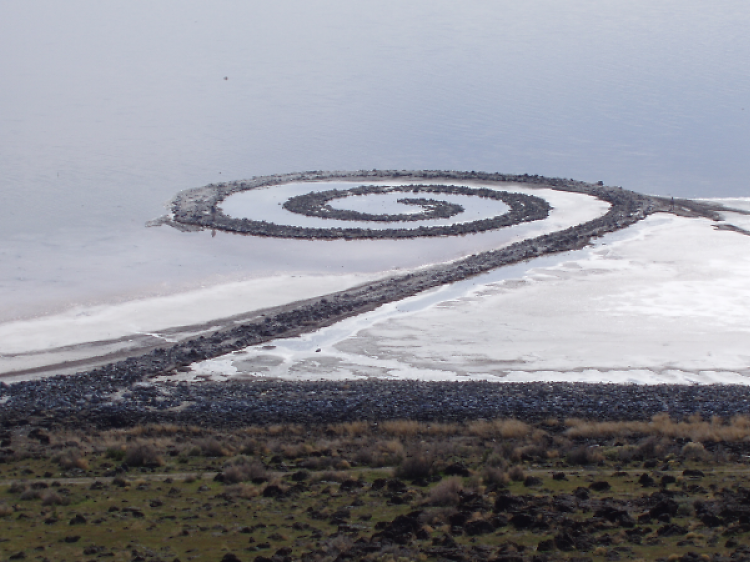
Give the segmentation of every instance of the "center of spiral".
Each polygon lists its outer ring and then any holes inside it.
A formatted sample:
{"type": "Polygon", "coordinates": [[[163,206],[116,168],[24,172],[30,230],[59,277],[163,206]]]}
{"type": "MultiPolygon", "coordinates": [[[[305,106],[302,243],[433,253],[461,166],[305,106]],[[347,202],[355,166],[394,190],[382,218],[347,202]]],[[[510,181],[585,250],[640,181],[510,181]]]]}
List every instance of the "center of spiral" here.
{"type": "Polygon", "coordinates": [[[282,206],[286,210],[295,213],[318,218],[365,222],[408,222],[441,219],[447,219],[464,212],[464,207],[456,203],[430,198],[406,197],[398,199],[396,203],[421,207],[421,211],[408,213],[385,213],[377,214],[333,207],[330,202],[339,199],[376,193],[381,194],[397,191],[419,192],[421,190],[410,187],[403,189],[396,187],[370,186],[363,186],[347,190],[332,190],[320,192],[313,192],[288,199],[282,206]]]}

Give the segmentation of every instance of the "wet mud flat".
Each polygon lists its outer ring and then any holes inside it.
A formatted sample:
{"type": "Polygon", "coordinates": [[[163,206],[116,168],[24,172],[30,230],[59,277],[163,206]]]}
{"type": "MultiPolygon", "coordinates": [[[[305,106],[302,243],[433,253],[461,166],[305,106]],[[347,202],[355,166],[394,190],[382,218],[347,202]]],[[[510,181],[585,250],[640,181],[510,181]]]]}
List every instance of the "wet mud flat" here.
{"type": "Polygon", "coordinates": [[[746,412],[747,400],[745,388],[723,387],[619,387],[612,385],[498,385],[475,383],[423,383],[379,381],[340,383],[319,382],[301,383],[259,382],[174,384],[154,383],[151,379],[186,369],[188,365],[271,340],[296,336],[442,285],[466,279],[500,267],[546,255],[582,248],[593,238],[624,228],[658,211],[717,219],[722,207],[684,200],[674,201],[644,195],[619,188],[555,178],[452,172],[370,172],[312,173],[270,177],[203,188],[180,194],[181,209],[190,208],[191,216],[200,216],[202,228],[215,228],[208,219],[216,209],[217,202],[231,193],[254,187],[299,181],[395,179],[399,180],[509,182],[588,194],[611,204],[607,214],[586,223],[462,259],[266,311],[262,317],[141,354],[82,373],[0,386],[0,422],[10,426],[44,418],[49,423],[113,426],[168,421],[214,425],[400,418],[457,420],[511,415],[533,420],[537,416],[578,416],[602,419],[630,419],[666,410],[678,416],[699,412],[724,416],[746,412]],[[631,392],[642,392],[643,400],[629,398],[631,392]]]}

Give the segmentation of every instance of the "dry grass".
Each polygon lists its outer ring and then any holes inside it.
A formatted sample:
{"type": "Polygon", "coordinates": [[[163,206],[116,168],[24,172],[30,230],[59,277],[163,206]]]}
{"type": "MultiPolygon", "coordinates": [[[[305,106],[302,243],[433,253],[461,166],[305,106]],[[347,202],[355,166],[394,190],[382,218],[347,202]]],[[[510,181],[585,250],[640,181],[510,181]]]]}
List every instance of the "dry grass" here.
{"type": "Polygon", "coordinates": [[[260,495],[261,491],[258,487],[241,483],[225,487],[225,494],[231,497],[246,499],[251,499],[260,495]]]}
{"type": "Polygon", "coordinates": [[[688,420],[677,422],[671,419],[667,413],[656,414],[650,421],[596,422],[574,418],[566,420],[567,429],[565,434],[572,438],[627,438],[635,436],[651,436],[688,439],[698,442],[719,442],[723,441],[734,442],[750,440],[750,418],[743,416],[734,417],[727,424],[719,418],[714,418],[709,421],[704,420],[698,416],[691,416],[688,420]]]}
{"type": "Polygon", "coordinates": [[[325,472],[312,476],[312,481],[333,482],[341,483],[351,479],[350,475],[346,472],[342,471],[325,471],[325,472]]]}
{"type": "Polygon", "coordinates": [[[357,421],[353,422],[348,422],[328,425],[327,431],[335,435],[351,437],[366,435],[370,433],[370,424],[365,421],[357,421]]]}
{"type": "Polygon", "coordinates": [[[308,443],[297,443],[293,444],[279,444],[273,448],[289,459],[294,459],[302,457],[309,456],[314,453],[320,452],[320,448],[308,443]]]}
{"type": "MultiPolygon", "coordinates": [[[[569,493],[577,486],[588,486],[600,476],[611,481],[613,490],[628,496],[657,492],[657,488],[642,491],[636,482],[640,472],[665,465],[678,477],[669,489],[708,500],[721,486],[729,490],[743,482],[739,478],[706,468],[719,466],[722,453],[747,474],[743,446],[718,446],[681,436],[744,439],[750,428],[748,418],[676,421],[660,415],[649,421],[607,424],[573,420],[555,425],[551,419],[533,426],[514,420],[477,421],[463,424],[402,421],[375,423],[258,426],[229,430],[146,426],[129,430],[95,432],[85,435],[52,432],[46,446],[20,432],[13,435],[13,449],[28,458],[11,468],[11,461],[0,464],[0,471],[7,480],[18,482],[0,496],[0,518],[7,527],[29,519],[41,533],[46,518],[65,526],[75,510],[80,510],[90,524],[75,529],[85,541],[105,502],[121,507],[121,498],[138,507],[166,495],[163,505],[201,516],[211,546],[229,544],[235,552],[248,549],[248,533],[258,543],[276,541],[266,554],[289,543],[297,560],[301,550],[314,549],[317,555],[305,559],[333,560],[337,550],[324,551],[336,523],[328,521],[337,511],[348,513],[351,528],[367,528],[367,538],[396,516],[419,510],[430,538],[443,541],[460,509],[472,511],[474,494],[482,496],[487,507],[500,495],[569,493]],[[135,470],[114,479],[112,485],[85,486],[69,485],[65,479],[95,478],[105,482],[120,461],[142,466],[160,458],[167,465],[149,470],[135,470]],[[562,481],[545,478],[542,488],[527,489],[524,482],[528,476],[546,476],[556,471],[568,476],[562,481]],[[87,474],[65,473],[54,464],[53,458],[64,468],[90,464],[87,474]],[[679,471],[696,468],[706,471],[703,479],[679,476],[679,471]],[[386,481],[394,473],[406,483],[406,492],[396,492],[396,483],[386,481]],[[459,479],[447,467],[456,463],[468,468],[459,479]],[[628,477],[608,479],[611,474],[626,469],[628,477]],[[619,465],[635,460],[652,462],[626,467],[619,465]],[[255,519],[252,530],[239,531],[249,520],[255,519]],[[287,531],[291,540],[269,538],[287,531]],[[59,483],[46,488],[50,472],[59,483]],[[219,470],[223,477],[212,481],[209,475],[219,470]],[[219,523],[231,531],[219,534],[219,523]],[[435,484],[432,475],[446,476],[435,484]]],[[[137,533],[148,537],[149,518],[166,529],[152,534],[156,542],[168,534],[159,509],[144,509],[146,522],[103,512],[109,526],[127,524],[127,540],[137,533]]],[[[198,526],[178,520],[170,534],[181,537],[173,545],[199,540],[198,526]]],[[[694,504],[685,496],[674,519],[694,517],[694,504]]],[[[705,548],[704,524],[694,520],[689,530],[696,531],[696,548],[705,548]]],[[[511,528],[481,538],[497,546],[511,528]]],[[[452,539],[470,549],[475,539],[458,533],[452,539]]],[[[611,533],[611,545],[629,542],[625,535],[611,533]]],[[[524,536],[526,547],[532,550],[540,538],[524,536]]],[[[490,520],[489,507],[470,517],[490,520]]],[[[646,546],[633,545],[635,557],[646,546]]],[[[386,555],[361,559],[390,560],[386,555]]],[[[644,510],[632,508],[633,518],[644,510]]],[[[599,553],[612,550],[608,542],[599,553]]],[[[55,542],[55,547],[68,548],[63,542],[55,542]]]]}
{"type": "Polygon", "coordinates": [[[267,427],[265,432],[270,436],[283,436],[283,437],[304,435],[306,432],[306,427],[299,424],[275,424],[267,427]]]}
{"type": "Polygon", "coordinates": [[[413,420],[391,420],[382,422],[379,426],[380,431],[393,435],[403,437],[412,437],[417,435],[420,431],[420,423],[413,420]]]}
{"type": "Polygon", "coordinates": [[[361,448],[354,454],[355,462],[372,467],[393,466],[401,463],[406,454],[406,451],[401,441],[395,440],[378,440],[368,447],[361,448]]]}
{"type": "Polygon", "coordinates": [[[504,420],[500,419],[499,420],[470,422],[467,427],[468,433],[475,436],[489,439],[493,438],[512,439],[517,439],[525,437],[531,433],[532,429],[529,425],[521,421],[513,419],[504,420]]]}

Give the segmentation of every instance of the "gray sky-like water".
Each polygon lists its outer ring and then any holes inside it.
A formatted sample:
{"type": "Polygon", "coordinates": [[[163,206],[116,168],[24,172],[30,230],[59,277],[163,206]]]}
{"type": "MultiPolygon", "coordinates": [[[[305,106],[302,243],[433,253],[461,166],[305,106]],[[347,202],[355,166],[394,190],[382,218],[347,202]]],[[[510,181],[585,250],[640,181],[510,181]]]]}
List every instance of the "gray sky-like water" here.
{"type": "MultiPolygon", "coordinates": [[[[64,299],[69,286],[79,291],[99,291],[108,284],[102,266],[114,253],[134,263],[156,259],[138,245],[150,246],[143,223],[163,213],[165,202],[181,189],[217,181],[302,170],[394,168],[479,170],[570,177],[664,195],[713,197],[750,196],[750,70],[750,4],[742,1],[582,1],[474,2],[410,1],[349,2],[344,0],[257,2],[227,1],[31,1],[0,3],[0,290],[22,293],[26,287],[64,299]]],[[[169,258],[138,270],[143,287],[169,286],[209,274],[192,259],[190,234],[181,243],[156,234],[154,244],[167,244],[169,258]]],[[[212,252],[211,276],[242,274],[233,243],[212,252]]]]}

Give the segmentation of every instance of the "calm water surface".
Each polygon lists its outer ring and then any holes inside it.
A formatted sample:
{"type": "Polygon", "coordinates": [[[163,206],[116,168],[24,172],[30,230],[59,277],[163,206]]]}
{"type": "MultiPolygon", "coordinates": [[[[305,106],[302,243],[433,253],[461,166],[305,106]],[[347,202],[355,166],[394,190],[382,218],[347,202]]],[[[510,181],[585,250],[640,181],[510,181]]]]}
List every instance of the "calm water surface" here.
{"type": "MultiPolygon", "coordinates": [[[[750,4],[745,1],[585,1],[405,2],[289,1],[269,2],[211,1],[112,2],[31,0],[0,5],[0,318],[44,313],[78,302],[98,302],[173,291],[187,286],[284,270],[325,271],[342,266],[334,259],[317,260],[301,242],[277,241],[268,244],[241,237],[195,235],[143,227],[178,190],[211,182],[300,170],[395,168],[480,170],[571,177],[665,195],[717,197],[750,196],[750,160],[750,4]],[[243,245],[254,244],[253,259],[243,259],[243,245]]],[[[346,266],[366,271],[367,259],[346,266]]]]}

